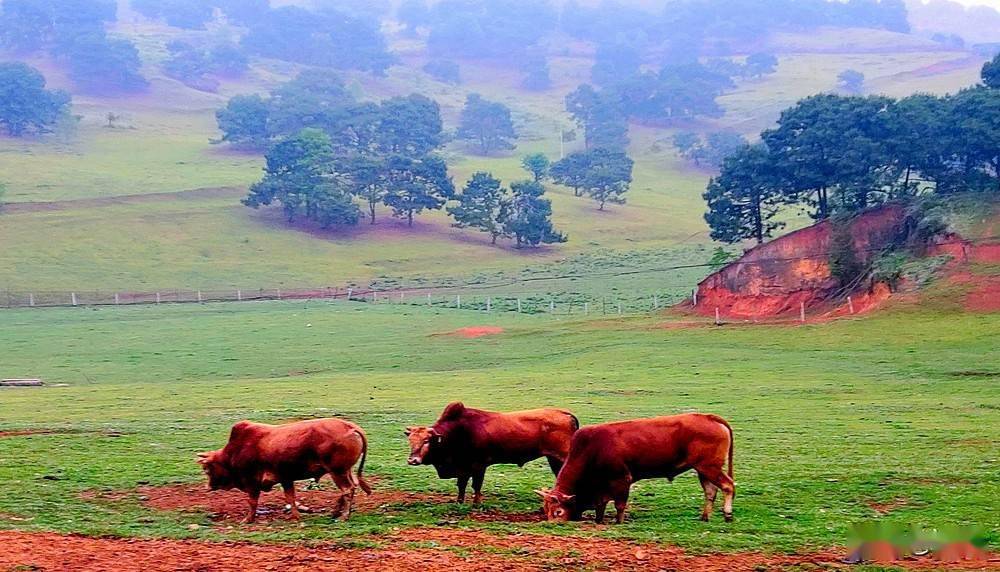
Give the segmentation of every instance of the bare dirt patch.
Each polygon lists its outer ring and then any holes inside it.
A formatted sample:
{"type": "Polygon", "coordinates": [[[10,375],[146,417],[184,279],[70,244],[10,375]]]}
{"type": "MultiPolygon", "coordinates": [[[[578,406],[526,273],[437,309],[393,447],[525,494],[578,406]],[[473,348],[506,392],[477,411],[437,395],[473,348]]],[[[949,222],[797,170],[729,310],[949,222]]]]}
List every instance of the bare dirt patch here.
{"type": "MultiPolygon", "coordinates": [[[[248,507],[246,495],[239,491],[210,491],[205,484],[181,484],[165,486],[143,486],[131,491],[116,491],[96,493],[89,491],[80,496],[87,499],[122,500],[134,494],[146,507],[162,511],[184,511],[208,513],[213,521],[230,524],[241,521],[247,515],[248,507]]],[[[367,477],[377,489],[372,495],[367,495],[359,490],[355,497],[355,512],[387,512],[400,505],[447,502],[452,497],[438,493],[417,493],[377,488],[377,478],[367,477]]],[[[326,514],[333,512],[342,494],[328,483],[316,488],[306,488],[300,484],[297,488],[297,500],[313,514],[326,514]]],[[[288,518],[285,508],[285,500],[282,491],[278,488],[262,495],[258,509],[259,522],[265,523],[272,520],[288,518]]]]}
{"type": "Polygon", "coordinates": [[[967,294],[964,303],[965,309],[976,312],[1000,312],[1000,277],[992,277],[988,278],[982,278],[980,282],[972,291],[967,294]]]}
{"type": "Polygon", "coordinates": [[[887,515],[895,510],[905,507],[909,505],[909,501],[904,498],[897,498],[887,502],[869,502],[868,505],[870,508],[881,516],[887,515]]]}
{"type": "MultiPolygon", "coordinates": [[[[324,570],[337,572],[351,570],[405,570],[467,572],[475,570],[507,570],[513,572],[539,572],[556,569],[573,569],[630,571],[665,570],[746,572],[794,567],[822,568],[837,567],[845,552],[842,548],[804,554],[737,553],[700,555],[688,554],[676,547],[588,537],[561,537],[538,534],[510,534],[503,536],[481,531],[443,528],[421,528],[402,531],[393,535],[370,538],[381,544],[374,548],[358,548],[330,545],[259,544],[181,540],[153,540],[93,538],[46,533],[0,532],[0,569],[154,572],[165,571],[324,570]]],[[[982,559],[948,564],[948,569],[989,569],[995,561],[982,559]]],[[[930,559],[896,561],[905,568],[940,568],[941,562],[930,559]]]]}
{"type": "Polygon", "coordinates": [[[21,437],[39,435],[50,435],[70,433],[72,432],[68,430],[46,429],[27,429],[23,430],[18,430],[0,431],[0,438],[6,438],[21,437]]]}
{"type": "Polygon", "coordinates": [[[502,334],[505,328],[493,326],[474,326],[470,327],[461,328],[452,332],[445,334],[451,336],[468,339],[473,339],[496,335],[502,334]]]}

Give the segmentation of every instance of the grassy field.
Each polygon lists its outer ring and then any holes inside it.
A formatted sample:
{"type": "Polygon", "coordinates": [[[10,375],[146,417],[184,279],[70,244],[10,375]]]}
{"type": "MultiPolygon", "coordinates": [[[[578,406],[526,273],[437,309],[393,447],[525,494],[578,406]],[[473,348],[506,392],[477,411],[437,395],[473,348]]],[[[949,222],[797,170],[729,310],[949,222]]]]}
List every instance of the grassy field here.
{"type": "MultiPolygon", "coordinates": [[[[849,523],[881,517],[873,507],[895,506],[883,520],[934,527],[962,523],[983,526],[993,547],[998,542],[996,517],[1000,354],[995,351],[1000,316],[962,313],[948,307],[900,305],[878,316],[813,326],[664,329],[665,317],[582,321],[341,303],[275,303],[4,312],[0,327],[3,376],[42,376],[55,388],[2,390],[0,430],[51,429],[66,433],[0,438],[0,528],[122,535],[275,540],[343,538],[361,542],[389,529],[446,522],[454,526],[652,539],[696,550],[783,550],[844,544],[849,523]],[[696,478],[686,474],[672,484],[652,480],[637,486],[628,524],[602,528],[518,523],[479,524],[469,518],[469,508],[431,501],[358,514],[347,524],[333,523],[324,515],[307,516],[304,528],[279,521],[253,530],[215,528],[204,512],[160,512],[144,507],[133,494],[101,499],[84,491],[131,491],[139,484],[201,483],[193,453],[222,445],[232,422],[243,418],[270,421],[338,414],[361,423],[371,436],[368,474],[378,475],[380,489],[451,492],[452,481],[438,481],[430,469],[405,466],[404,426],[429,422],[453,398],[496,410],[559,404],[575,411],[584,423],[697,410],[724,414],[736,427],[736,524],[696,522],[701,495],[696,478]],[[473,340],[439,335],[460,327],[486,324],[505,327],[505,334],[473,340]]],[[[538,508],[532,489],[552,484],[543,462],[520,469],[496,466],[487,474],[487,508],[520,513],[538,508]]]]}
{"type": "MultiPolygon", "coordinates": [[[[237,203],[247,185],[260,177],[261,157],[209,144],[217,136],[213,112],[233,94],[264,91],[297,73],[297,66],[259,60],[246,79],[225,83],[218,94],[199,93],[160,75],[155,64],[164,57],[164,44],[179,32],[124,16],[117,32],[136,38],[153,84],[149,93],[119,100],[77,96],[73,112],[82,118],[75,127],[45,138],[21,141],[0,138],[0,180],[7,184],[9,205],[0,222],[0,290],[141,290],[183,288],[314,286],[374,280],[432,280],[494,272],[518,273],[595,253],[681,253],[666,262],[686,261],[689,244],[708,245],[701,195],[710,173],[693,169],[677,158],[670,143],[674,128],[633,126],[631,155],[636,159],[635,183],[626,204],[600,213],[592,202],[551,187],[556,226],[569,234],[570,242],[529,254],[490,247],[479,233],[452,229],[444,213],[424,214],[413,231],[391,222],[384,211],[380,225],[335,232],[286,227],[277,213],[250,211],[237,203]],[[116,129],[104,125],[108,111],[125,116],[116,129]]],[[[774,121],[781,109],[803,96],[834,87],[836,74],[849,67],[863,71],[870,80],[870,92],[952,91],[974,82],[979,61],[952,64],[962,53],[931,50],[928,44],[892,34],[854,34],[843,32],[812,37],[776,36],[768,47],[780,52],[779,72],[763,80],[746,82],[721,99],[727,115],[720,119],[682,127],[700,129],[734,128],[750,135],[774,121]],[[823,44],[835,53],[816,53],[823,44]]],[[[589,77],[588,52],[572,44],[552,58],[553,89],[538,94],[520,89],[521,73],[479,62],[463,62],[464,84],[457,88],[436,82],[417,70],[424,57],[420,44],[397,42],[405,65],[393,68],[385,79],[348,73],[345,80],[362,97],[379,98],[419,91],[440,101],[448,129],[454,128],[466,93],[479,92],[511,105],[521,137],[516,152],[492,157],[477,157],[461,144],[450,144],[445,152],[453,175],[459,186],[475,170],[489,170],[508,182],[525,177],[519,165],[521,156],[538,150],[559,157],[558,132],[574,127],[563,109],[563,96],[589,77]]],[[[59,67],[38,59],[52,86],[70,86],[59,67]]],[[[603,280],[601,289],[628,288],[630,283],[603,280]]],[[[581,144],[578,140],[563,147],[567,153],[581,144]]]]}

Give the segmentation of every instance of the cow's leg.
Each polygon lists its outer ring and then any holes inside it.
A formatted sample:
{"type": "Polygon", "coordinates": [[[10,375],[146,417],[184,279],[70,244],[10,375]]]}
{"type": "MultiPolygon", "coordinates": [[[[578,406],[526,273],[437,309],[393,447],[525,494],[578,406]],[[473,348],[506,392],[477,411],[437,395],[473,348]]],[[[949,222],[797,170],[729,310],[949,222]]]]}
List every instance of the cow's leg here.
{"type": "Polygon", "coordinates": [[[709,521],[710,516],[713,511],[718,489],[718,487],[714,484],[701,473],[699,471],[698,475],[704,492],[705,501],[701,515],[701,520],[706,522],[709,521]]]}
{"type": "Polygon", "coordinates": [[[608,499],[602,497],[596,502],[595,511],[595,524],[603,524],[604,522],[605,515],[608,499]]]}
{"type": "Polygon", "coordinates": [[[346,473],[331,473],[331,477],[342,494],[337,507],[337,515],[341,516],[344,521],[349,519],[354,503],[354,497],[356,489],[354,481],[348,469],[346,473]]]}
{"type": "Polygon", "coordinates": [[[473,505],[476,506],[481,505],[483,496],[482,493],[482,488],[485,476],[486,468],[476,468],[472,476],[472,481],[474,494],[473,499],[473,505]]]}
{"type": "Polygon", "coordinates": [[[243,522],[245,524],[250,524],[255,522],[257,513],[260,491],[253,491],[247,492],[248,497],[249,511],[243,522]]]}
{"type": "Polygon", "coordinates": [[[461,504],[465,502],[466,491],[470,476],[468,475],[460,475],[457,479],[457,483],[458,493],[457,502],[461,504]]]}
{"type": "Polygon", "coordinates": [[[564,463],[564,460],[551,455],[547,457],[548,463],[554,475],[557,477],[564,463]]]}
{"type": "Polygon", "coordinates": [[[295,484],[293,480],[292,482],[283,482],[281,485],[285,496],[286,504],[290,506],[291,516],[293,520],[300,520],[300,514],[296,498],[295,484]]]}
{"type": "Polygon", "coordinates": [[[630,494],[630,480],[626,480],[626,481],[619,483],[614,492],[613,498],[616,510],[616,524],[624,524],[625,514],[630,494]]]}
{"type": "Polygon", "coordinates": [[[735,485],[732,479],[723,471],[721,467],[714,467],[710,469],[703,469],[699,470],[699,475],[704,475],[708,480],[722,491],[724,496],[724,503],[723,510],[725,521],[730,523],[733,519],[733,501],[735,494],[735,485]]]}

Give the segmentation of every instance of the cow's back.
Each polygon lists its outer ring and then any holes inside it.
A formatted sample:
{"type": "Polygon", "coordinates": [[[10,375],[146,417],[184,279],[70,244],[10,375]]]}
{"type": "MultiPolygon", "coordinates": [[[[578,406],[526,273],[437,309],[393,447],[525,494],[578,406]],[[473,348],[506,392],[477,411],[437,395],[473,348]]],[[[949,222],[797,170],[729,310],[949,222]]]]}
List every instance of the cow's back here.
{"type": "Polygon", "coordinates": [[[465,408],[458,414],[453,413],[446,419],[437,422],[448,435],[455,435],[450,446],[453,458],[476,463],[509,463],[522,464],[542,456],[560,452],[565,456],[569,439],[578,426],[576,419],[569,411],[558,409],[536,409],[504,413],[465,408]]]}
{"type": "MultiPolygon", "coordinates": [[[[237,466],[256,466],[280,469],[284,468],[312,473],[332,464],[336,464],[339,457],[349,457],[352,464],[357,457],[353,453],[361,447],[360,439],[356,436],[361,430],[356,424],[337,419],[315,419],[280,425],[273,425],[244,422],[239,425],[238,435],[233,435],[227,448],[233,446],[232,463],[237,466]]],[[[234,434],[238,432],[235,426],[234,434]]]]}

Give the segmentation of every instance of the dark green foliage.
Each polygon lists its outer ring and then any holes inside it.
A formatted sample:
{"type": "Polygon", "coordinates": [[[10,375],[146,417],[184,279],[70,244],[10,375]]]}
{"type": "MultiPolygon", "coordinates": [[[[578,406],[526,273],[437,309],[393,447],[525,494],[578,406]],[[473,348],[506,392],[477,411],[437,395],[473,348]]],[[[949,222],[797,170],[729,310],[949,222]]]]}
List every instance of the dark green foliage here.
{"type": "Polygon", "coordinates": [[[722,174],[711,180],[703,196],[709,209],[704,217],[711,230],[711,239],[729,243],[735,243],[752,238],[759,244],[771,236],[774,231],[784,227],[784,223],[774,220],[780,208],[787,200],[783,180],[774,174],[768,149],[762,144],[746,145],[723,162],[722,174]]]}
{"type": "Polygon", "coordinates": [[[59,47],[60,51],[59,55],[65,59],[69,68],[69,76],[81,90],[90,93],[136,92],[147,87],[148,83],[141,73],[141,61],[135,45],[129,40],[104,36],[103,31],[79,35],[59,47]]]}
{"type": "Polygon", "coordinates": [[[151,19],[161,19],[171,26],[186,29],[204,29],[206,24],[212,20],[213,16],[214,6],[212,2],[204,0],[131,0],[130,5],[132,9],[151,19]]]}
{"type": "Polygon", "coordinates": [[[987,87],[995,89],[1000,89],[1000,54],[997,54],[992,60],[984,64],[981,73],[983,84],[987,87]]]}
{"type": "Polygon", "coordinates": [[[458,204],[447,208],[448,212],[455,220],[455,226],[461,228],[472,228],[491,235],[492,244],[496,244],[498,238],[506,235],[505,224],[510,213],[511,201],[510,192],[503,188],[500,180],[485,172],[476,172],[468,181],[461,194],[456,197],[458,204]]]}
{"type": "Polygon", "coordinates": [[[250,187],[250,195],[242,201],[246,206],[257,208],[279,202],[290,222],[301,216],[325,226],[336,224],[355,224],[360,217],[360,211],[352,201],[346,181],[331,172],[334,155],[330,138],[320,130],[307,129],[295,136],[277,144],[267,153],[264,179],[250,187]]]}
{"type": "Polygon", "coordinates": [[[443,128],[439,105],[433,100],[418,94],[412,94],[406,97],[396,97],[383,101],[378,111],[377,138],[379,152],[413,157],[426,155],[443,144],[442,132],[443,128]]]}
{"type": "Polygon", "coordinates": [[[734,260],[735,260],[739,257],[735,254],[727,251],[722,247],[716,247],[712,254],[712,255],[708,262],[711,272],[716,272],[734,260]]]}
{"type": "Polygon", "coordinates": [[[508,150],[516,148],[513,142],[517,136],[511,116],[510,109],[502,103],[490,101],[482,98],[479,94],[469,94],[461,114],[460,125],[457,132],[457,138],[475,142],[482,154],[486,155],[498,150],[508,150]]]}
{"type": "Polygon", "coordinates": [[[226,107],[217,111],[216,116],[219,127],[224,134],[221,141],[250,148],[264,148],[267,144],[269,137],[268,125],[270,109],[269,102],[257,94],[235,96],[228,102],[226,107]]]}
{"type": "Polygon", "coordinates": [[[461,85],[461,74],[459,64],[451,60],[434,59],[430,61],[422,67],[423,71],[435,79],[447,83],[454,85],[461,85]]]}
{"type": "Polygon", "coordinates": [[[532,181],[515,182],[511,186],[512,198],[510,204],[509,212],[504,223],[504,231],[515,239],[517,248],[546,244],[566,242],[567,237],[554,229],[551,220],[552,209],[550,200],[543,198],[544,188],[540,184],[532,181]]]}
{"type": "Polygon", "coordinates": [[[748,56],[745,65],[745,75],[752,77],[759,77],[771,74],[777,70],[778,60],[775,55],[770,53],[758,52],[748,56]]]}
{"type": "Polygon", "coordinates": [[[854,286],[859,278],[865,273],[866,269],[858,255],[851,230],[851,219],[847,217],[836,217],[830,220],[830,233],[829,262],[831,275],[843,286],[854,286]]]}
{"type": "Polygon", "coordinates": [[[599,203],[599,210],[604,210],[606,203],[624,204],[624,194],[629,190],[632,179],[632,171],[634,163],[624,152],[601,148],[596,148],[583,152],[573,153],[552,165],[550,173],[556,183],[572,187],[576,196],[585,193],[599,203]]]}
{"type": "Polygon", "coordinates": [[[548,89],[552,86],[552,82],[548,62],[543,54],[535,54],[529,57],[524,67],[526,75],[522,81],[522,87],[531,91],[543,91],[548,89]]]}
{"type": "Polygon", "coordinates": [[[46,81],[43,75],[37,70],[22,62],[0,63],[0,131],[16,138],[31,133],[48,133],[57,122],[68,114],[71,98],[66,92],[45,89],[46,81]]]}
{"type": "Polygon", "coordinates": [[[387,160],[383,174],[385,189],[384,203],[393,210],[393,216],[407,219],[409,225],[412,226],[414,216],[426,209],[439,210],[454,196],[454,186],[448,174],[445,162],[437,156],[428,155],[420,158],[413,158],[402,156],[392,156],[387,160]]]}
{"type": "Polygon", "coordinates": [[[332,10],[316,13],[297,6],[285,6],[271,11],[251,25],[249,33],[243,38],[243,46],[251,53],[292,62],[343,69],[356,69],[381,74],[395,62],[395,57],[388,52],[385,40],[380,31],[377,22],[332,10]]]}
{"type": "Polygon", "coordinates": [[[858,71],[849,69],[840,73],[837,78],[839,88],[848,93],[853,94],[861,93],[864,85],[865,78],[864,74],[858,71]]]}
{"type": "Polygon", "coordinates": [[[699,166],[719,167],[724,159],[734,153],[747,144],[746,139],[737,133],[729,131],[710,132],[704,141],[699,135],[689,132],[683,132],[675,135],[674,142],[681,156],[692,161],[699,166]]]}
{"type": "Polygon", "coordinates": [[[962,91],[951,98],[951,128],[955,130],[955,135],[952,139],[954,153],[959,159],[957,170],[960,179],[974,190],[1000,190],[1000,90],[983,87],[978,87],[962,91]]]}
{"type": "Polygon", "coordinates": [[[171,55],[162,65],[165,75],[177,79],[190,87],[204,91],[215,92],[219,85],[218,77],[237,77],[245,73],[249,68],[248,57],[233,43],[220,43],[205,50],[184,42],[171,42],[167,47],[171,55]]]}
{"type": "Polygon", "coordinates": [[[548,0],[443,0],[434,5],[427,25],[430,29],[427,46],[436,57],[509,58],[524,54],[531,50],[545,34],[553,30],[557,22],[557,14],[548,0]]]}
{"type": "Polygon", "coordinates": [[[628,132],[628,116],[622,109],[621,103],[613,94],[594,90],[590,85],[585,84],[580,86],[566,97],[566,109],[585,131],[585,140],[587,148],[626,149],[629,143],[628,132]]]}
{"type": "Polygon", "coordinates": [[[591,78],[594,83],[601,86],[611,86],[631,78],[639,74],[642,58],[640,50],[633,45],[617,43],[615,44],[602,44],[598,46],[595,57],[595,62],[591,72],[591,78]]]}
{"type": "Polygon", "coordinates": [[[547,156],[542,153],[534,153],[524,157],[522,161],[522,167],[532,175],[534,181],[540,183],[548,177],[551,163],[547,156]]]}
{"type": "Polygon", "coordinates": [[[108,37],[104,25],[117,19],[117,4],[112,0],[6,0],[3,4],[3,12],[0,16],[0,45],[16,52],[30,53],[45,49],[55,58],[67,64],[70,78],[83,90],[94,93],[108,92],[135,91],[146,87],[147,83],[140,73],[141,63],[135,46],[129,40],[108,37]]]}

